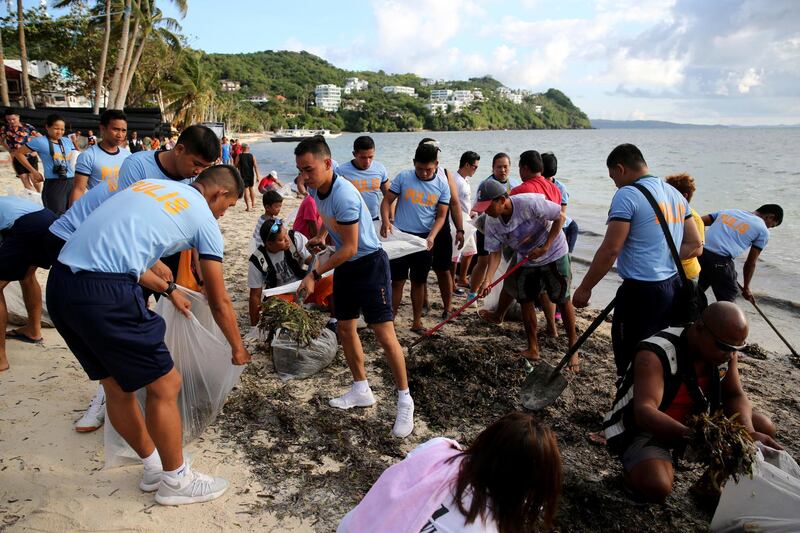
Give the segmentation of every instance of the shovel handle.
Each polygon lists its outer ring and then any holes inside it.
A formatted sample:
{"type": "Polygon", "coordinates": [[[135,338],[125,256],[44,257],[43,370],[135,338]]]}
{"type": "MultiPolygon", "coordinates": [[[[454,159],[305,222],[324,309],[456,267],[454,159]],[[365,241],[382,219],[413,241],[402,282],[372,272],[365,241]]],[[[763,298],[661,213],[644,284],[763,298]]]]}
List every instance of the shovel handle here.
{"type": "MultiPolygon", "coordinates": [[[[793,347],[764,313],[756,303],[755,298],[750,302],[756,310],[789,349],[793,356],[800,357],[793,347]]],[[[743,291],[742,285],[737,283],[740,290],[743,291]]]]}
{"type": "MultiPolygon", "coordinates": [[[[459,315],[481,296],[477,295],[468,301],[444,320],[435,326],[426,331],[408,347],[410,349],[432,335],[452,319],[459,315]]],[[[503,281],[515,271],[531,259],[526,256],[520,261],[507,270],[504,274],[488,286],[487,290],[492,288],[503,281]]]]}
{"type": "Polygon", "coordinates": [[[616,298],[614,298],[599,314],[579,338],[573,346],[571,346],[565,355],[552,372],[548,382],[552,381],[556,377],[574,354],[584,343],[607,317],[614,307],[615,306],[616,298]]]}

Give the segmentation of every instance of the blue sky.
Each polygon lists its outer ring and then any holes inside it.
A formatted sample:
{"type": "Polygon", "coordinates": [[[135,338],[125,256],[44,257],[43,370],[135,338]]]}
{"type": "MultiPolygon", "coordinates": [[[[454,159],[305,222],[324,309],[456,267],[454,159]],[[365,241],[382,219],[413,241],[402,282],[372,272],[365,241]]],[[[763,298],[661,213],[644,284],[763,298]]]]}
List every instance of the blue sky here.
{"type": "MultiPolygon", "coordinates": [[[[669,120],[680,122],[738,124],[800,123],[800,0],[558,0],[363,0],[273,2],[261,0],[190,0],[189,14],[181,22],[191,46],[211,52],[247,52],[269,49],[308,50],[343,68],[411,72],[427,77],[457,79],[490,74],[510,87],[538,90],[559,87],[592,118],[669,120]]],[[[158,2],[167,13],[175,13],[169,1],[158,2]]]]}

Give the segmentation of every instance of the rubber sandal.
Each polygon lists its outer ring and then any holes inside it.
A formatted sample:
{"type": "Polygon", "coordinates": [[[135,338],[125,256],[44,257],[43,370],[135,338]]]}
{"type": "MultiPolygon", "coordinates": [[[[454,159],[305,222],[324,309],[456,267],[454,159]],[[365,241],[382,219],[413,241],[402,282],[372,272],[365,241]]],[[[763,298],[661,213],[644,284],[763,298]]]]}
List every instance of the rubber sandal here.
{"type": "Polygon", "coordinates": [[[5,334],[7,339],[11,339],[30,344],[40,344],[43,342],[43,338],[33,339],[15,329],[13,330],[7,330],[5,334]]]}

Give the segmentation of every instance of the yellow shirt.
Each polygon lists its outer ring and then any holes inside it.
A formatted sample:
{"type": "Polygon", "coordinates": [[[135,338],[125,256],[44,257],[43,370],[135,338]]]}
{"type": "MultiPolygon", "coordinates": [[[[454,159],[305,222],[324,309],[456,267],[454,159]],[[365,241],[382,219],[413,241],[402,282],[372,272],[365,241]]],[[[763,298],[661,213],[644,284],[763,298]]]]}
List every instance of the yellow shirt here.
{"type": "MultiPolygon", "coordinates": [[[[687,278],[691,279],[695,279],[699,276],[701,268],[698,259],[695,257],[688,259],[682,260],[683,269],[687,278]]],[[[691,214],[700,235],[701,243],[704,243],[704,239],[705,227],[701,217],[694,209],[691,209],[691,214]]]]}

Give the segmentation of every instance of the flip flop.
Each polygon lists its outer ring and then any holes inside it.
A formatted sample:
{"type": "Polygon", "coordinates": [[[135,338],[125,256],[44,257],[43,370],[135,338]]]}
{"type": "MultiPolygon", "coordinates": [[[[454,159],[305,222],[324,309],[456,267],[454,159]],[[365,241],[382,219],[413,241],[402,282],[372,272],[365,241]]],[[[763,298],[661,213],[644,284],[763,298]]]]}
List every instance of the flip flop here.
{"type": "Polygon", "coordinates": [[[13,330],[7,330],[5,334],[7,339],[17,340],[18,341],[31,344],[41,344],[44,340],[41,338],[37,339],[33,339],[15,329],[13,330]]]}
{"type": "Polygon", "coordinates": [[[424,335],[427,330],[427,329],[423,327],[419,327],[417,328],[411,328],[411,330],[412,332],[420,335],[424,335]]]}

